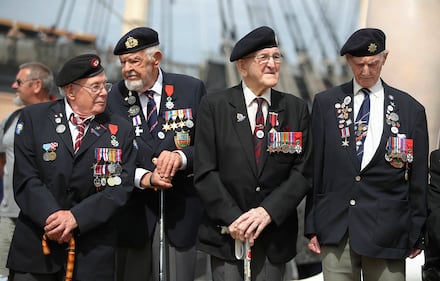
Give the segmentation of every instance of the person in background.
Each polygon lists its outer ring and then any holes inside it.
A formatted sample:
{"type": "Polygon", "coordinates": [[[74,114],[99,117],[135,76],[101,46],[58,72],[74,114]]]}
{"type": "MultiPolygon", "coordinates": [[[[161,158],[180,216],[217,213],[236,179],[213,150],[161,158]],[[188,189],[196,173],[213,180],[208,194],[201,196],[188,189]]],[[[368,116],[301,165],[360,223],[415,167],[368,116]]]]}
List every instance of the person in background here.
{"type": "Polygon", "coordinates": [[[409,94],[388,85],[379,76],[389,54],[386,48],[386,36],[382,30],[374,28],[364,28],[353,33],[341,49],[340,54],[344,55],[353,73],[354,80],[315,95],[312,110],[312,132],[314,148],[313,193],[308,199],[305,234],[310,238],[308,247],[312,252],[321,253],[324,279],[331,281],[360,280],[362,275],[363,281],[405,281],[405,259],[415,257],[421,253],[423,246],[423,227],[427,214],[426,199],[428,168],[428,135],[425,108],[409,94]]]}
{"type": "Polygon", "coordinates": [[[119,81],[109,94],[109,108],[112,112],[125,118],[132,124],[131,129],[136,134],[136,141],[139,149],[135,179],[135,191],[120,220],[120,239],[121,247],[117,254],[118,280],[123,281],[129,280],[134,281],[158,280],[161,274],[163,280],[193,281],[195,277],[197,233],[202,213],[202,204],[195,191],[193,179],[194,137],[196,119],[200,100],[206,93],[205,86],[201,80],[189,76],[165,72],[161,67],[163,56],[159,44],[159,37],[156,31],[147,27],[138,27],[123,35],[114,48],[114,52],[119,58],[123,80],[119,81]],[[160,222],[162,217],[163,240],[160,240],[161,229],[160,222]]]}
{"type": "Polygon", "coordinates": [[[37,62],[31,62],[20,65],[14,81],[11,86],[16,93],[13,103],[20,108],[5,117],[0,124],[0,170],[3,174],[4,195],[0,205],[0,227],[2,230],[2,236],[0,242],[0,280],[9,273],[6,267],[7,256],[15,225],[15,223],[19,213],[19,209],[14,199],[13,188],[14,147],[14,136],[15,128],[23,106],[49,101],[52,95],[51,92],[54,86],[54,79],[51,70],[44,64],[37,62]]]}
{"type": "Polygon", "coordinates": [[[422,281],[436,281],[440,280],[440,150],[436,149],[430,153],[430,182],[428,192],[428,216],[426,224],[427,235],[425,252],[425,262],[422,269],[422,281]]]}
{"type": "Polygon", "coordinates": [[[23,109],[15,130],[14,150],[15,156],[13,182],[15,198],[20,210],[8,257],[7,266],[10,270],[9,280],[16,281],[31,280],[36,281],[57,280],[83,280],[106,281],[114,279],[114,256],[116,233],[113,217],[127,201],[132,191],[136,152],[133,145],[134,135],[126,121],[105,111],[108,91],[110,87],[98,56],[94,54],[84,54],[68,60],[61,69],[56,79],[56,83],[65,98],[50,102],[32,105],[23,109]]]}
{"type": "Polygon", "coordinates": [[[206,215],[199,231],[199,248],[211,256],[211,268],[214,281],[228,281],[243,280],[245,273],[248,277],[249,270],[244,270],[244,262],[238,259],[234,247],[242,249],[243,244],[249,244],[251,248],[250,274],[253,281],[263,280],[282,281],[286,263],[296,255],[296,248],[298,228],[297,207],[311,187],[311,144],[308,106],[306,102],[292,95],[272,89],[278,84],[282,58],[274,30],[266,25],[255,29],[248,33],[235,44],[229,60],[235,64],[243,80],[240,84],[217,93],[208,94],[201,102],[198,118],[195,146],[195,187],[204,203],[206,215]]]}

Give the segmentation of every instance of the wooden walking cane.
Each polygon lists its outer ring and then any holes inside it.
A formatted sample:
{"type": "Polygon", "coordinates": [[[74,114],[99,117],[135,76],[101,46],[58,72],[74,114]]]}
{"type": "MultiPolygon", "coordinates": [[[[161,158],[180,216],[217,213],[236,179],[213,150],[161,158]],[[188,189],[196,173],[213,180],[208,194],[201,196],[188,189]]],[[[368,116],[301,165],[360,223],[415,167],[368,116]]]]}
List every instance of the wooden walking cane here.
{"type": "MultiPolygon", "coordinates": [[[[65,281],[71,281],[73,277],[73,273],[75,260],[75,246],[76,248],[74,236],[72,236],[69,241],[67,251],[67,259],[66,270],[65,281]]],[[[42,250],[44,255],[49,255],[50,253],[50,249],[47,242],[47,238],[46,234],[44,234],[42,240],[42,250]]]]}

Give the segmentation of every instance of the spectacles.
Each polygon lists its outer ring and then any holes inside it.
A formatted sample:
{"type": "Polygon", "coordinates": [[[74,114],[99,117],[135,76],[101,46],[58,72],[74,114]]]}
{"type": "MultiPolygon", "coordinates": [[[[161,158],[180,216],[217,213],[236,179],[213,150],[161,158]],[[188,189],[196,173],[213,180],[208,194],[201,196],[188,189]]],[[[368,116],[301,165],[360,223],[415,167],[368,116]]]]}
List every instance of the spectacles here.
{"type": "Polygon", "coordinates": [[[26,82],[38,80],[40,79],[25,79],[27,80],[16,79],[15,81],[19,87],[24,83],[26,82]]]}
{"type": "Polygon", "coordinates": [[[281,61],[283,56],[279,53],[276,53],[271,55],[267,54],[260,54],[252,56],[244,57],[247,58],[254,58],[258,64],[267,64],[270,60],[272,58],[274,62],[274,63],[279,64],[281,61]]]}
{"type": "Polygon", "coordinates": [[[71,84],[77,85],[84,88],[88,89],[91,94],[95,95],[99,94],[104,88],[108,93],[110,91],[112,87],[112,83],[110,83],[106,82],[108,83],[94,84],[91,86],[87,86],[77,83],[73,83],[71,84]]]}

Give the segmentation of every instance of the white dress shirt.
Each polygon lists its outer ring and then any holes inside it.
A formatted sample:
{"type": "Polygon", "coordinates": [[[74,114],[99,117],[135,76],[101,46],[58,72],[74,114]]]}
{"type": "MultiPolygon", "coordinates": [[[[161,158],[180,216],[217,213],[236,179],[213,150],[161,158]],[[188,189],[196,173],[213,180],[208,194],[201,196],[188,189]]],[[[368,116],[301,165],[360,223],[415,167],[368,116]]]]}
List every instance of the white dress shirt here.
{"type": "MultiPolygon", "coordinates": [[[[361,165],[361,169],[365,168],[370,161],[373,157],[380,143],[381,138],[383,133],[384,111],[384,91],[380,78],[377,83],[373,87],[369,88],[370,92],[370,112],[368,128],[367,134],[364,143],[364,151],[361,165]]],[[[354,79],[354,112],[355,120],[358,113],[364,98],[364,96],[361,90],[362,87],[356,83],[354,79]]]]}

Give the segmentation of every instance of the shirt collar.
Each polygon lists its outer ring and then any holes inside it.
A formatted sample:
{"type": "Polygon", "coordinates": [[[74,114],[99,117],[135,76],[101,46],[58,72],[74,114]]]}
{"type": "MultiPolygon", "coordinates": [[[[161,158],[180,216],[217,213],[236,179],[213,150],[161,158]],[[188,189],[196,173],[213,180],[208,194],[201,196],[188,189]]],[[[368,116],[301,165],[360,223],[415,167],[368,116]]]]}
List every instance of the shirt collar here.
{"type": "MultiPolygon", "coordinates": [[[[75,113],[71,107],[67,100],[67,98],[64,98],[65,104],[65,111],[67,120],[69,120],[72,113],[76,117],[79,115],[75,113]]],[[[90,121],[92,121],[93,120],[95,116],[93,115],[86,118],[87,119],[90,121]]]]}
{"type": "MultiPolygon", "coordinates": [[[[242,84],[245,101],[247,107],[249,107],[254,100],[257,97],[246,84],[243,80],[242,83],[242,84]]],[[[269,87],[262,95],[258,96],[265,99],[269,106],[271,105],[271,90],[269,87]]]]}
{"type": "Polygon", "coordinates": [[[161,95],[163,86],[163,75],[161,70],[159,67],[159,72],[158,77],[152,88],[148,90],[151,90],[155,92],[155,95],[161,95]]]}
{"type": "MultiPolygon", "coordinates": [[[[382,91],[383,93],[383,87],[382,83],[380,79],[379,78],[375,85],[372,86],[374,87],[369,88],[370,91],[370,95],[378,96],[382,91]]],[[[355,79],[353,79],[353,86],[354,96],[360,94],[360,90],[364,87],[362,87],[357,83],[355,79]]]]}

